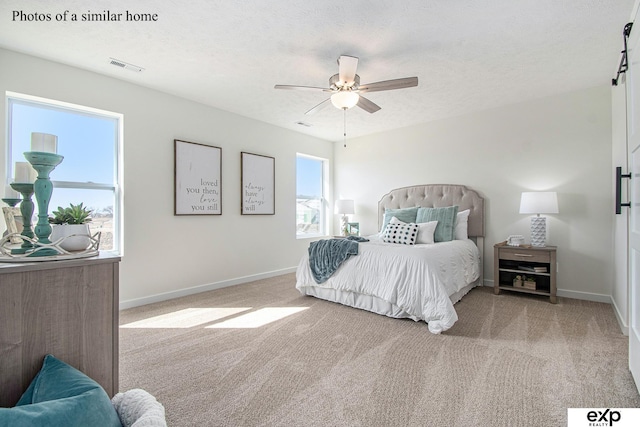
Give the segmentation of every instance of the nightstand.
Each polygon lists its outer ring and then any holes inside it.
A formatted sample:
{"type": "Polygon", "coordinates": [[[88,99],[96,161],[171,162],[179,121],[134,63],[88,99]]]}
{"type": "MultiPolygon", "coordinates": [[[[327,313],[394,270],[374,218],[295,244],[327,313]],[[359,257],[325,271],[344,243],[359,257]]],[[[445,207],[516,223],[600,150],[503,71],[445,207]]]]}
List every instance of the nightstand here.
{"type": "Polygon", "coordinates": [[[535,247],[529,246],[508,246],[505,241],[494,245],[494,294],[499,294],[501,290],[505,290],[538,295],[548,296],[551,303],[556,303],[556,246],[535,247]],[[518,275],[521,279],[528,278],[533,280],[525,284],[517,280],[518,275]]]}

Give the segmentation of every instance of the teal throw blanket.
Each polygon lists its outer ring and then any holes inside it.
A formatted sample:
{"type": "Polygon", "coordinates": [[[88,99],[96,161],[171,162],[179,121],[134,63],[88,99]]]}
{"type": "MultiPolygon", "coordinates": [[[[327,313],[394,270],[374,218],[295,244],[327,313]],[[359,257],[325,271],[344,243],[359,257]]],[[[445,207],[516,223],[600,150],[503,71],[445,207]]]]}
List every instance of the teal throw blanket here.
{"type": "Polygon", "coordinates": [[[352,255],[358,255],[358,242],[365,242],[369,239],[355,236],[348,236],[347,238],[341,239],[332,239],[315,241],[311,243],[308,250],[309,254],[309,263],[314,280],[319,284],[325,282],[340,266],[345,261],[352,255]]]}

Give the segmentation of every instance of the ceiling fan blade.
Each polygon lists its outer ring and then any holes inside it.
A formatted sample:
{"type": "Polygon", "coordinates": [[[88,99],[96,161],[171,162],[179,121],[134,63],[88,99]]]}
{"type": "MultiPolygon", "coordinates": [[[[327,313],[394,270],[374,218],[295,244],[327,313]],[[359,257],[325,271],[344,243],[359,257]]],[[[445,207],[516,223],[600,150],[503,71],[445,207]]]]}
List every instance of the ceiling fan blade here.
{"type": "Polygon", "coordinates": [[[322,109],[328,105],[329,105],[330,98],[328,98],[312,108],[305,113],[305,115],[311,115],[317,112],[322,109]]]}
{"type": "Polygon", "coordinates": [[[350,87],[353,84],[355,77],[359,58],[345,55],[343,55],[338,59],[339,69],[339,78],[342,83],[350,87]]]}
{"type": "Polygon", "coordinates": [[[368,99],[363,97],[364,96],[359,96],[359,99],[357,104],[356,105],[361,108],[370,113],[374,113],[382,108],[368,99]]]}
{"type": "Polygon", "coordinates": [[[403,78],[383,81],[360,85],[358,89],[359,92],[370,92],[391,90],[418,86],[418,77],[409,77],[407,78],[403,78]]]}
{"type": "Polygon", "coordinates": [[[328,88],[312,87],[307,86],[285,85],[275,85],[274,88],[276,89],[297,90],[314,91],[318,91],[331,92],[332,90],[328,88]]]}

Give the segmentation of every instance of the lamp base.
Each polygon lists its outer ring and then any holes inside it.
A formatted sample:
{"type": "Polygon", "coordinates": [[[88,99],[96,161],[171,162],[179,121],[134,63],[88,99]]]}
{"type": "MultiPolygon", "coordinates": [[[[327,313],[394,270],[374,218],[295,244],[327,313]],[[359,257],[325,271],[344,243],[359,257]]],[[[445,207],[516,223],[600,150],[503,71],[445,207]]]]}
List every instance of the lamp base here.
{"type": "Polygon", "coordinates": [[[348,218],[347,215],[343,215],[341,219],[341,230],[342,236],[346,236],[348,235],[347,226],[348,222],[348,218]]]}
{"type": "Polygon", "coordinates": [[[535,247],[546,247],[546,219],[547,218],[543,217],[536,216],[531,218],[531,245],[535,247]]]}

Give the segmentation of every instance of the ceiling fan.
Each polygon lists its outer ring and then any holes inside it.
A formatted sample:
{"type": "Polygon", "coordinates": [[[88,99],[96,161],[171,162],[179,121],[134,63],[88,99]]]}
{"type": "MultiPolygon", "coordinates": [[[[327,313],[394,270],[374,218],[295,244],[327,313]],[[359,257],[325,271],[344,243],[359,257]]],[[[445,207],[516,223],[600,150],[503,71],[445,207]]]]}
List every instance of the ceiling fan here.
{"type": "Polygon", "coordinates": [[[330,77],[329,82],[329,88],[312,87],[308,86],[282,85],[275,85],[275,89],[318,91],[332,93],[330,97],[306,112],[307,115],[313,114],[325,107],[330,101],[337,108],[345,110],[357,106],[370,113],[374,113],[382,108],[362,95],[362,93],[392,90],[418,86],[418,77],[410,77],[383,81],[366,84],[360,84],[360,77],[356,72],[359,58],[342,54],[337,61],[339,66],[339,72],[330,77]]]}

